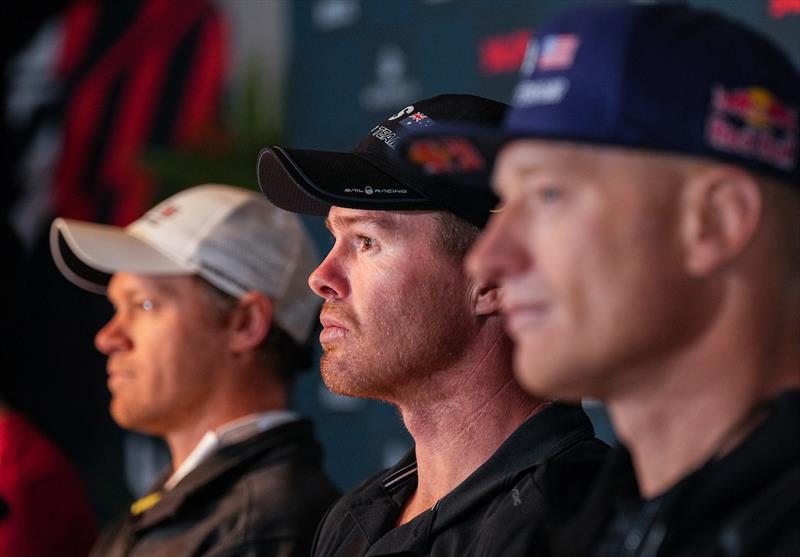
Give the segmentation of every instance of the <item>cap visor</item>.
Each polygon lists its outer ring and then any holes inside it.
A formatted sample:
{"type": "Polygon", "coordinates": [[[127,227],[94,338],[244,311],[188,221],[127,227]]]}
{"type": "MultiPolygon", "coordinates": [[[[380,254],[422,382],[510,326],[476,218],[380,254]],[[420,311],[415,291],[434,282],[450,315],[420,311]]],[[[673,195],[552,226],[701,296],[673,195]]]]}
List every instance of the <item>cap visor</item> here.
{"type": "Polygon", "coordinates": [[[51,251],[57,267],[67,279],[83,289],[97,293],[104,293],[111,276],[116,272],[123,271],[144,274],[188,274],[194,270],[173,261],[148,244],[117,227],[66,219],[56,218],[51,226],[50,239],[51,251]]]}
{"type": "Polygon", "coordinates": [[[408,171],[444,179],[459,180],[459,185],[480,188],[489,188],[495,157],[502,146],[513,138],[506,134],[499,128],[493,128],[442,123],[432,127],[418,130],[401,135],[398,141],[398,155],[406,166],[408,171]]]}
{"type": "Polygon", "coordinates": [[[291,149],[274,147],[262,149],[258,159],[258,179],[261,190],[272,203],[285,210],[312,215],[326,215],[332,205],[357,209],[398,210],[427,209],[433,207],[431,200],[420,195],[404,183],[382,171],[362,157],[353,153],[291,149]]]}

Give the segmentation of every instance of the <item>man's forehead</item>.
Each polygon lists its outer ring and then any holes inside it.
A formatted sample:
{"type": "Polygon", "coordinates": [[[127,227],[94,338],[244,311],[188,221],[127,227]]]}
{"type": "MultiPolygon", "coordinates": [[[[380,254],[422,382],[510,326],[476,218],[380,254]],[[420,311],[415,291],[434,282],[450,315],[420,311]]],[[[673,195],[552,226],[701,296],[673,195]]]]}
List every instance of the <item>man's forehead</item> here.
{"type": "Polygon", "coordinates": [[[421,220],[430,219],[434,212],[430,211],[381,211],[344,208],[333,206],[325,220],[326,227],[331,230],[344,228],[358,224],[367,225],[392,230],[412,226],[421,220]]]}
{"type": "Polygon", "coordinates": [[[720,163],[686,155],[614,146],[581,144],[563,141],[552,141],[533,139],[520,139],[509,143],[499,152],[494,177],[494,186],[502,188],[504,182],[539,177],[562,178],[584,180],[588,183],[599,183],[604,187],[608,187],[626,175],[630,179],[645,179],[650,183],[662,178],[668,180],[720,163]]]}
{"type": "Polygon", "coordinates": [[[171,294],[182,292],[188,284],[192,282],[191,275],[144,275],[127,272],[117,272],[112,277],[108,286],[108,292],[109,296],[130,296],[141,292],[171,294]]]}
{"type": "Polygon", "coordinates": [[[564,141],[553,141],[524,138],[512,141],[505,145],[498,154],[498,166],[505,165],[512,165],[516,167],[528,168],[532,170],[545,169],[562,165],[567,161],[572,160],[576,157],[585,157],[589,155],[598,153],[598,148],[564,141]]]}
{"type": "Polygon", "coordinates": [[[511,141],[505,145],[498,153],[492,179],[492,186],[501,197],[510,192],[506,189],[525,180],[549,173],[560,172],[567,169],[575,170],[575,166],[580,149],[574,145],[563,142],[547,141],[535,139],[524,138],[511,141]]]}
{"type": "Polygon", "coordinates": [[[504,161],[535,170],[562,167],[572,169],[582,165],[615,164],[628,166],[651,165],[682,167],[719,164],[713,161],[690,155],[630,147],[625,147],[610,145],[598,145],[558,140],[551,140],[528,138],[521,138],[508,143],[498,152],[498,167],[504,161]]]}

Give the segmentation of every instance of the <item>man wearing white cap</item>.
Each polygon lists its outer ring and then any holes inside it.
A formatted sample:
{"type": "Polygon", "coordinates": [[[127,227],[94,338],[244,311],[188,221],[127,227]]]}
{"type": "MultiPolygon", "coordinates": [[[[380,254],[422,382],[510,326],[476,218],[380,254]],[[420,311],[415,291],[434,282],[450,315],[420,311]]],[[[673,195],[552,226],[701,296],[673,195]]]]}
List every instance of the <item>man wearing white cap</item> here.
{"type": "Polygon", "coordinates": [[[124,229],[57,218],[51,228],[51,248],[57,266],[70,281],[87,290],[106,294],[116,310],[112,320],[96,334],[95,346],[106,355],[112,417],[120,426],[164,438],[172,456],[172,467],[151,493],[133,504],[130,512],[104,534],[92,554],[97,556],[306,555],[319,518],[339,494],[320,468],[321,451],[307,422],[285,408],[294,372],[309,365],[308,341],[319,307],[304,281],[316,263],[316,255],[299,219],[270,205],[258,194],[229,186],[203,185],[173,195],[124,229]]]}

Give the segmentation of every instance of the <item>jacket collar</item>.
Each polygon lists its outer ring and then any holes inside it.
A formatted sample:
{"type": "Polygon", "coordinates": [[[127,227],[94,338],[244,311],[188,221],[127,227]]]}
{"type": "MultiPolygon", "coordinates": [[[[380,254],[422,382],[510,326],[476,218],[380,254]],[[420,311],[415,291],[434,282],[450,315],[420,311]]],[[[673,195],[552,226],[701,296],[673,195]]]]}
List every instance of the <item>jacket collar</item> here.
{"type": "Polygon", "coordinates": [[[578,441],[593,439],[594,431],[589,419],[580,407],[551,403],[543,410],[533,415],[508,437],[489,459],[435,506],[401,527],[393,528],[405,502],[416,488],[417,478],[416,462],[413,448],[398,464],[389,470],[354,502],[349,514],[372,545],[370,553],[376,555],[385,549],[389,553],[397,553],[400,546],[421,553],[429,545],[431,537],[459,522],[459,518],[505,487],[513,485],[515,478],[524,474],[578,441]]]}
{"type": "Polygon", "coordinates": [[[213,492],[217,482],[226,480],[230,473],[269,453],[272,458],[282,458],[292,453],[299,459],[317,463],[321,460],[321,449],[313,437],[311,423],[304,419],[284,424],[262,432],[242,442],[222,447],[201,463],[174,488],[163,492],[157,504],[139,515],[130,517],[134,530],[145,530],[175,515],[187,501],[202,497],[205,493],[213,492]]]}
{"type": "Polygon", "coordinates": [[[660,530],[664,534],[662,550],[664,554],[672,554],[668,546],[686,542],[694,533],[718,526],[720,520],[731,515],[732,509],[742,508],[790,467],[800,465],[800,446],[796,441],[800,436],[800,390],[786,392],[768,403],[769,415],[747,438],[732,451],[721,457],[711,459],[659,496],[649,501],[641,499],[629,452],[624,446],[619,446],[610,457],[579,517],[556,536],[556,548],[567,548],[565,554],[593,547],[609,526],[608,520],[623,507],[641,506],[644,512],[652,513],[652,524],[660,523],[658,527],[651,527],[650,531],[660,530]]]}

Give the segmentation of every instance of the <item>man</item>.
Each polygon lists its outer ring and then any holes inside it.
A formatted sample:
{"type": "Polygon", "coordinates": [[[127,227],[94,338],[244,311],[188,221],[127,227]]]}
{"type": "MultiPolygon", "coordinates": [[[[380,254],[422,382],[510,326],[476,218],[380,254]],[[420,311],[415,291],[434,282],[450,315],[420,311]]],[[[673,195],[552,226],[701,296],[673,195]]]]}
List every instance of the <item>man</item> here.
{"type": "MultiPolygon", "coordinates": [[[[590,396],[605,401],[624,448],[618,451],[575,527],[564,532],[555,549],[562,555],[799,555],[800,547],[800,175],[797,134],[800,109],[800,77],[785,57],[765,39],[724,17],[678,5],[599,5],[569,11],[538,30],[503,128],[506,142],[496,159],[494,185],[503,203],[467,261],[475,280],[501,286],[506,329],[516,343],[514,362],[516,374],[529,391],[567,398],[590,396]]],[[[431,148],[444,139],[425,138],[414,149],[431,148]]],[[[478,133],[473,148],[488,149],[478,133]]],[[[447,141],[467,140],[451,133],[447,141]]]]}
{"type": "MultiPolygon", "coordinates": [[[[322,376],[328,388],[339,394],[383,400],[397,407],[416,445],[397,465],[366,480],[329,511],[316,537],[312,555],[323,557],[398,555],[512,555],[528,553],[527,544],[536,537],[546,518],[571,511],[596,467],[586,463],[604,451],[582,409],[529,398],[512,378],[510,342],[501,328],[498,288],[468,279],[462,269],[463,257],[497,201],[486,189],[458,188],[442,180],[406,175],[394,150],[400,130],[436,126],[437,122],[454,121],[488,124],[499,122],[506,105],[472,96],[444,95],[412,104],[375,126],[354,151],[343,153],[276,148],[262,150],[259,159],[259,180],[264,193],[279,206],[294,211],[323,215],[335,241],[329,255],[308,279],[311,287],[325,301],[321,312],[322,376]]],[[[474,165],[469,153],[430,153],[440,164],[453,164],[485,176],[486,169],[474,165]]]]}
{"type": "Polygon", "coordinates": [[[229,186],[205,185],[184,190],[161,203],[125,229],[56,218],[51,229],[51,248],[58,267],[69,280],[90,291],[106,292],[116,311],[111,321],[96,334],[96,347],[108,357],[108,386],[112,394],[111,415],[120,426],[165,438],[171,454],[173,467],[153,492],[132,505],[131,512],[101,538],[93,552],[95,556],[306,555],[321,514],[338,497],[335,489],[320,468],[321,452],[308,423],[285,408],[294,373],[308,365],[307,341],[318,307],[302,280],[316,261],[312,245],[297,217],[272,207],[260,195],[229,186]]]}

